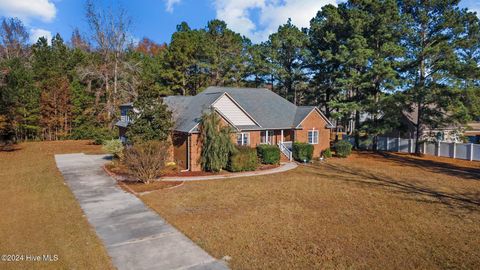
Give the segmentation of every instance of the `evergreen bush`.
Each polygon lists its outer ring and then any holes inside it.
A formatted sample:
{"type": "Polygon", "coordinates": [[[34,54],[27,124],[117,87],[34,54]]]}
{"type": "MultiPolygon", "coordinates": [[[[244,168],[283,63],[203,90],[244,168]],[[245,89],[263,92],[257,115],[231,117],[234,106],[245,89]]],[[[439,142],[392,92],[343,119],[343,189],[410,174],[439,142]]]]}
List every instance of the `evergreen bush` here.
{"type": "Polygon", "coordinates": [[[256,170],[259,164],[256,150],[254,148],[246,147],[238,147],[236,152],[230,156],[227,168],[230,172],[251,171],[256,170]]]}
{"type": "Polygon", "coordinates": [[[295,142],[294,144],[293,142],[293,158],[298,161],[301,162],[308,162],[312,159],[313,153],[313,149],[314,149],[313,145],[306,143],[299,142],[295,142]]]}
{"type": "Polygon", "coordinates": [[[257,153],[260,159],[263,164],[279,164],[280,160],[280,150],[277,146],[273,145],[261,145],[257,146],[257,153]]]}
{"type": "Polygon", "coordinates": [[[339,157],[346,157],[350,155],[352,150],[352,144],[345,140],[341,140],[343,141],[339,141],[334,145],[336,154],[339,157]]]}
{"type": "Polygon", "coordinates": [[[324,158],[330,158],[332,157],[332,153],[330,148],[328,148],[324,150],[322,154],[324,158]]]}

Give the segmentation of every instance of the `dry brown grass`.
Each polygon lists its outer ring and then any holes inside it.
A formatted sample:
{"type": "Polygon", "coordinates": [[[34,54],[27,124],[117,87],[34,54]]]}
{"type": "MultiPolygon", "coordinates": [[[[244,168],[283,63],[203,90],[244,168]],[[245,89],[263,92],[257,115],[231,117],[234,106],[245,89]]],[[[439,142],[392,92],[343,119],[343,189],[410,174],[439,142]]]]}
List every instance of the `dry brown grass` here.
{"type": "Polygon", "coordinates": [[[141,196],[144,201],[211,254],[218,258],[228,255],[232,257],[230,265],[233,269],[400,269],[430,269],[447,268],[480,269],[480,163],[456,161],[450,159],[422,158],[392,154],[383,156],[365,153],[345,159],[333,159],[313,167],[300,167],[292,171],[281,174],[205,182],[187,182],[183,186],[170,190],[160,190],[141,196]]]}
{"type": "Polygon", "coordinates": [[[123,189],[129,192],[133,191],[133,193],[140,193],[153,191],[163,189],[167,189],[175,187],[180,185],[184,182],[180,181],[151,181],[150,183],[146,184],[142,182],[131,182],[125,181],[118,184],[123,188],[123,189]]]}
{"type": "Polygon", "coordinates": [[[54,262],[12,262],[8,263],[0,261],[0,269],[109,269],[113,268],[106,251],[92,229],[89,225],[73,195],[64,183],[63,177],[57,169],[54,160],[54,154],[79,152],[90,153],[100,153],[100,147],[89,144],[85,141],[64,141],[60,142],[46,142],[24,143],[17,146],[17,150],[10,152],[0,152],[0,254],[28,254],[32,255],[57,254],[60,260],[54,262]]]}

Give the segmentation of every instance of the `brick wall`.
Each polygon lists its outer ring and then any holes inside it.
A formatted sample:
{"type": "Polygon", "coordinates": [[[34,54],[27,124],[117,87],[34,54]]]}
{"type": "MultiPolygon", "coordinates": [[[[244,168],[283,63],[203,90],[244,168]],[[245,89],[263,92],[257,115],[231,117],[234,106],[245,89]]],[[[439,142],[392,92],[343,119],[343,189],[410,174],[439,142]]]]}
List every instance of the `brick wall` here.
{"type": "Polygon", "coordinates": [[[315,111],[311,113],[304,120],[301,124],[302,128],[301,130],[295,130],[295,141],[302,142],[308,142],[308,131],[314,129],[319,131],[318,144],[314,144],[314,150],[313,157],[320,157],[322,151],[330,147],[330,129],[326,128],[326,121],[321,117],[319,113],[315,111]]]}
{"type": "Polygon", "coordinates": [[[182,169],[186,169],[187,165],[187,148],[188,134],[186,133],[178,132],[174,132],[173,135],[172,143],[173,155],[173,161],[182,169]]]}

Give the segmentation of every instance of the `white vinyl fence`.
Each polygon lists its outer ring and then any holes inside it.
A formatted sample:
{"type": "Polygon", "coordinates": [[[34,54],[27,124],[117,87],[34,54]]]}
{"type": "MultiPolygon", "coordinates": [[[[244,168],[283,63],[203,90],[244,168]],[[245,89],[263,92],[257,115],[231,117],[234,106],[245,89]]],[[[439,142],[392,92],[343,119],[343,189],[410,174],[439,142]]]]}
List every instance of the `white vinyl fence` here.
{"type": "MultiPolygon", "coordinates": [[[[468,160],[472,161],[473,160],[480,161],[480,144],[466,143],[433,142],[423,142],[420,150],[423,154],[468,160]]],[[[388,151],[408,153],[414,153],[415,149],[415,142],[413,139],[409,139],[385,137],[378,137],[377,149],[381,151],[388,151]]],[[[360,148],[371,150],[373,145],[372,139],[360,140],[360,148]]],[[[350,143],[354,144],[354,138],[348,138],[350,143]]]]}

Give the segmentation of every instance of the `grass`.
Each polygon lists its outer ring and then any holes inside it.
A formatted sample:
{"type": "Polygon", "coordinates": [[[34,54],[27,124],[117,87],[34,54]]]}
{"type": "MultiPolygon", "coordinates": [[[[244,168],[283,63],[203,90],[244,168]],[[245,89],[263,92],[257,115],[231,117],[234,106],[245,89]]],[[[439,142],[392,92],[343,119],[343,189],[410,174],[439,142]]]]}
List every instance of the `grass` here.
{"type": "Polygon", "coordinates": [[[23,143],[17,146],[15,151],[7,152],[0,152],[0,217],[0,254],[39,255],[49,254],[58,256],[58,262],[0,262],[0,269],[112,269],[113,267],[106,251],[93,230],[89,225],[73,195],[65,184],[62,176],[56,167],[53,154],[78,152],[91,153],[100,153],[100,146],[91,145],[85,141],[63,141],[61,142],[41,142],[23,143]]]}
{"type": "Polygon", "coordinates": [[[435,268],[480,269],[480,163],[438,158],[419,158],[406,155],[361,153],[345,159],[330,159],[326,162],[309,167],[302,166],[292,171],[280,174],[217,181],[187,182],[182,186],[171,190],[161,190],[140,196],[146,203],[215,257],[231,256],[230,266],[234,269],[389,269],[430,269],[435,268]]]}
{"type": "Polygon", "coordinates": [[[184,182],[180,181],[153,181],[148,184],[146,184],[142,182],[132,182],[124,181],[126,182],[121,182],[119,185],[125,190],[129,192],[133,191],[133,193],[140,193],[154,191],[156,190],[172,188],[180,185],[184,182]]]}

